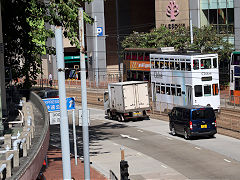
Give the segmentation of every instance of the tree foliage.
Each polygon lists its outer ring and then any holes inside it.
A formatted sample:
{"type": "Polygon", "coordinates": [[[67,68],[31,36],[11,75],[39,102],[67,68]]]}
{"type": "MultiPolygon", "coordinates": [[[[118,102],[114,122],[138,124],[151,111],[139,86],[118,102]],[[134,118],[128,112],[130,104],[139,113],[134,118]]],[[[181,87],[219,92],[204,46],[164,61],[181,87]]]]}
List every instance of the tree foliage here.
{"type": "MultiPolygon", "coordinates": [[[[43,0],[2,0],[3,35],[4,45],[5,65],[13,80],[17,80],[17,78],[24,78],[23,88],[28,88],[32,85],[40,72],[41,61],[40,56],[46,54],[55,54],[55,50],[52,46],[47,46],[45,42],[50,38],[54,38],[54,33],[50,26],[51,25],[58,26],[62,26],[64,31],[63,33],[65,37],[69,39],[71,44],[79,48],[78,33],[78,8],[83,6],[83,2],[91,2],[91,0],[51,0],[47,3],[43,3],[43,0]]],[[[94,21],[84,12],[84,21],[91,24],[94,21]]]]}
{"type": "Polygon", "coordinates": [[[137,33],[135,32],[126,37],[122,42],[122,48],[150,48],[169,47],[173,47],[177,50],[182,50],[186,49],[199,50],[204,53],[209,52],[214,52],[218,53],[221,57],[220,59],[224,58],[229,57],[230,53],[232,50],[233,46],[224,40],[223,36],[216,34],[216,31],[210,26],[206,26],[199,28],[194,27],[193,30],[194,37],[193,44],[191,44],[190,36],[190,32],[186,27],[181,27],[171,30],[163,26],[159,27],[161,28],[155,29],[148,33],[137,33]]]}

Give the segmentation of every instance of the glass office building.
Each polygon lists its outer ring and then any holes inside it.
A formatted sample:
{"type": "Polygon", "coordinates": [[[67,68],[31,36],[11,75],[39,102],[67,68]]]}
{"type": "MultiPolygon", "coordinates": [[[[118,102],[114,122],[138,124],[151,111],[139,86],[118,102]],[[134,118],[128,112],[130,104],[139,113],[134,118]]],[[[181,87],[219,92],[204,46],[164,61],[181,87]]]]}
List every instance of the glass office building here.
{"type": "Polygon", "coordinates": [[[230,42],[234,44],[234,4],[233,0],[200,0],[200,24],[201,26],[205,26],[212,25],[216,30],[218,34],[223,34],[230,42]]]}
{"type": "Polygon", "coordinates": [[[192,15],[193,25],[199,27],[212,25],[216,30],[218,34],[220,34],[224,35],[225,39],[234,44],[235,50],[240,50],[240,19],[239,21],[240,13],[240,0],[189,0],[189,4],[190,12],[192,15]]]}

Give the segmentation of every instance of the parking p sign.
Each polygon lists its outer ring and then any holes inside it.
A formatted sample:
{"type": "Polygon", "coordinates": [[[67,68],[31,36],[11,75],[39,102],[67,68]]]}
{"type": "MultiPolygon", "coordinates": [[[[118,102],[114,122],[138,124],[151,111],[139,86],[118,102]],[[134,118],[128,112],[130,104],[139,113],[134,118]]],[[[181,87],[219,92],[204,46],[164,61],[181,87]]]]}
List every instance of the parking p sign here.
{"type": "Polygon", "coordinates": [[[103,36],[103,27],[97,27],[97,36],[103,36]]]}

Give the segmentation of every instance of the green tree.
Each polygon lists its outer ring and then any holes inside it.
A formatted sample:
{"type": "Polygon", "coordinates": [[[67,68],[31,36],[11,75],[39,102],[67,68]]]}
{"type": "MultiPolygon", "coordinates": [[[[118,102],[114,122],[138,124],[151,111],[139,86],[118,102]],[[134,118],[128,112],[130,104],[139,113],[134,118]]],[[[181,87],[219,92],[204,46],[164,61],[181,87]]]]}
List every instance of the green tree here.
{"type": "MultiPolygon", "coordinates": [[[[2,8],[3,30],[4,45],[5,65],[13,80],[17,80],[17,78],[24,78],[23,88],[30,88],[35,81],[40,71],[41,61],[40,57],[44,54],[55,54],[55,49],[52,47],[46,46],[46,41],[50,38],[54,38],[54,32],[50,29],[46,25],[62,26],[64,30],[64,36],[69,39],[71,44],[79,48],[78,33],[78,8],[83,6],[83,2],[91,2],[91,0],[83,0],[79,1],[75,0],[50,0],[49,3],[43,3],[43,1],[37,0],[2,0],[2,8]]],[[[91,24],[94,21],[84,12],[84,21],[91,24]]]]}

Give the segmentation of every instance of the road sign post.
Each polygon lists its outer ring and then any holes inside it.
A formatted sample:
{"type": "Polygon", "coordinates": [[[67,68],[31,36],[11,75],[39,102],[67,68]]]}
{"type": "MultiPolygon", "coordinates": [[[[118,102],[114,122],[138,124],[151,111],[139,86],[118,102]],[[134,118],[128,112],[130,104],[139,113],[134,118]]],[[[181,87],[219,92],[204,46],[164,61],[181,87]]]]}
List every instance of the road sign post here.
{"type": "Polygon", "coordinates": [[[65,73],[64,68],[65,70],[64,63],[63,46],[62,31],[62,27],[58,26],[55,29],[56,49],[57,61],[58,77],[59,95],[60,99],[59,100],[61,117],[60,121],[61,121],[60,125],[61,141],[62,157],[63,175],[63,179],[71,179],[71,171],[70,152],[69,133],[68,120],[66,102],[66,98],[65,77],[65,73]]]}

